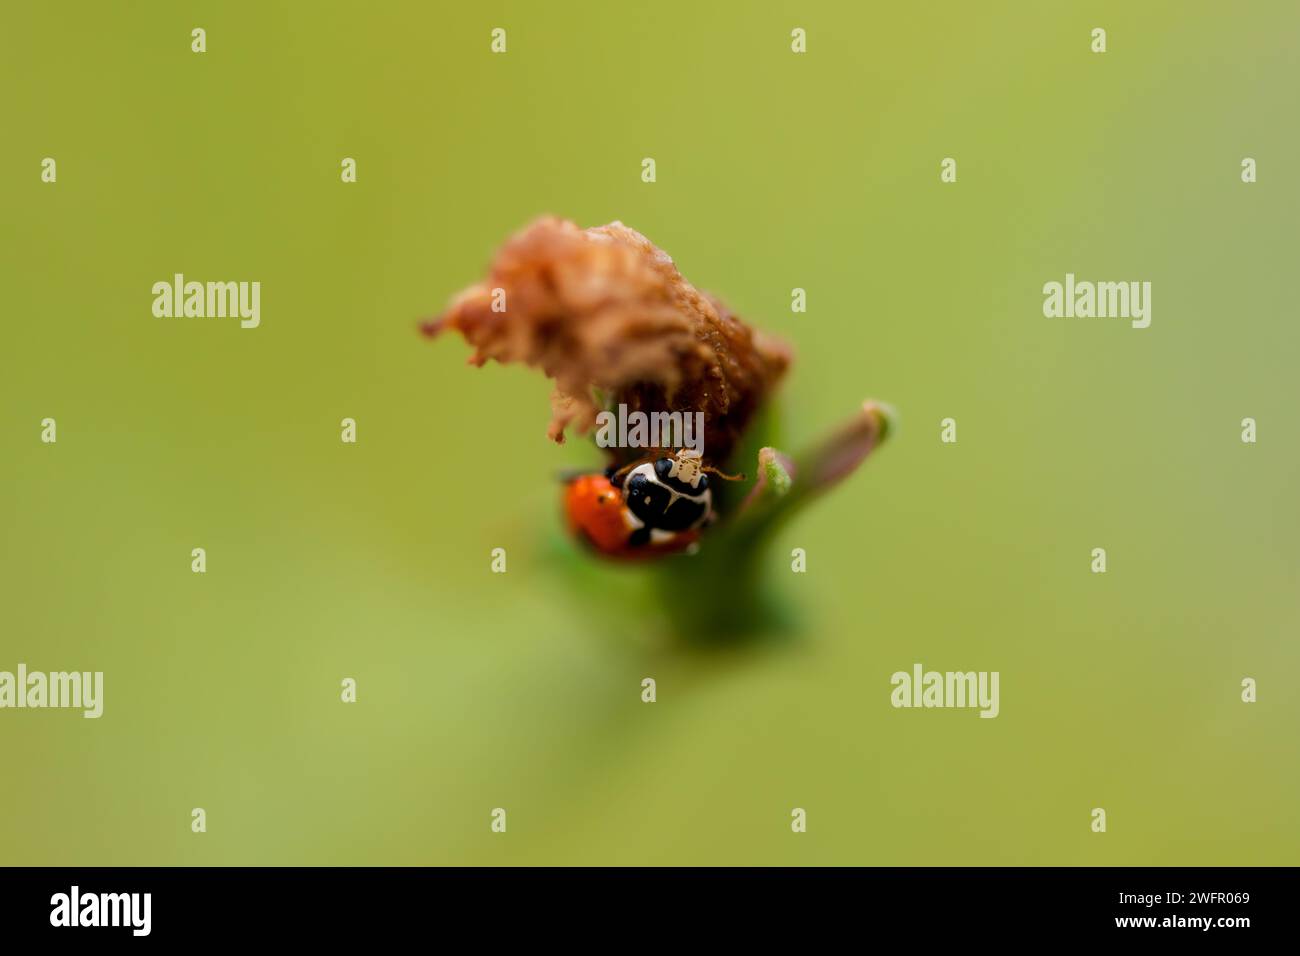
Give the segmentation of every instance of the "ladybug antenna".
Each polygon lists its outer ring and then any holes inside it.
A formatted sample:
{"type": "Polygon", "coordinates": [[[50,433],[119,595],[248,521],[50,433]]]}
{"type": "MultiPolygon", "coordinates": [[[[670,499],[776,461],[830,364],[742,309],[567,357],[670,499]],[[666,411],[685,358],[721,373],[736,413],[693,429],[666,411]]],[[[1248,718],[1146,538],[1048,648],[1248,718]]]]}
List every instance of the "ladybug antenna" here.
{"type": "Polygon", "coordinates": [[[707,473],[714,475],[726,481],[744,481],[746,477],[743,473],[734,475],[727,474],[711,466],[705,466],[702,470],[707,473]]]}

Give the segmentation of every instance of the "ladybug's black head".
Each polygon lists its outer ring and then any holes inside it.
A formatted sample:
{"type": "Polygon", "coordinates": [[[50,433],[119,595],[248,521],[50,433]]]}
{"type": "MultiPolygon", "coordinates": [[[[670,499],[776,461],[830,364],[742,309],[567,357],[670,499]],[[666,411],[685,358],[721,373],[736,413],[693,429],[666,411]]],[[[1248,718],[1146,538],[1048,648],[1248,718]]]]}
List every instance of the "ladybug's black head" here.
{"type": "Polygon", "coordinates": [[[655,474],[662,482],[683,485],[690,488],[693,493],[698,493],[708,489],[708,477],[698,465],[698,458],[684,458],[679,455],[676,459],[666,457],[655,460],[654,467],[655,474]]]}

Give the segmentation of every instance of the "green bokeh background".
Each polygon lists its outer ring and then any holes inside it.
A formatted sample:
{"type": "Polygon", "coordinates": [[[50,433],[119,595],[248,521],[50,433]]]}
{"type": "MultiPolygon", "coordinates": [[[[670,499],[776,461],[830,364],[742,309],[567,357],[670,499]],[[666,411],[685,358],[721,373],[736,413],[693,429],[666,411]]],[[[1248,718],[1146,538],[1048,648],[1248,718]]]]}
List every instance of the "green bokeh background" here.
{"type": "MultiPolygon", "coordinates": [[[[10,6],[0,32],[3,362],[0,668],[104,670],[105,716],[94,722],[69,711],[0,711],[0,862],[15,864],[1294,864],[1300,862],[1297,348],[1294,284],[1300,169],[1296,4],[501,3],[137,3],[10,6]],[[422,342],[413,325],[478,276],[504,236],[546,211],[590,225],[621,218],[666,248],[689,278],[798,349],[782,409],[795,444],[844,418],[868,395],[898,407],[903,428],[852,480],[783,532],[770,560],[805,629],[801,640],[722,652],[687,651],[661,641],[644,604],[575,590],[557,525],[555,470],[596,459],[589,447],[546,442],[548,383],[521,368],[467,369],[461,341],[422,342]],[[931,668],[1001,671],[1001,715],[891,709],[889,675],[918,661],[931,668]],[[1153,324],[1043,318],[1041,285],[1065,275],[1153,282],[1153,324]],[[197,280],[261,280],[262,325],[152,317],[150,285],[177,271],[197,280]],[[1089,574],[1091,548],[1108,548],[1109,573],[1089,574]],[[1108,29],[1109,53],[1088,52],[1092,27],[1108,29]],[[1238,440],[1243,416],[1259,420],[1258,445],[1238,440]],[[1258,159],[1259,183],[1240,183],[1241,157],[1258,159]],[[358,419],[358,444],[338,441],[343,416],[358,419]],[[958,159],[958,183],[938,182],[942,157],[958,159]],[[508,29],[509,53],[488,52],[494,26],[508,29]],[[794,546],[808,550],[808,574],[787,571],[794,546]],[[339,182],[343,156],[358,159],[359,183],[339,182]],[[1259,703],[1239,701],[1242,677],[1259,680],[1259,703]],[[789,52],[792,27],[807,28],[809,53],[789,52]],[[958,419],[959,443],[939,443],[944,416],[958,419]],[[508,549],[508,574],[489,573],[493,547],[508,549]],[[42,157],[57,158],[58,184],[40,183],[42,157]],[[658,679],[658,703],[639,702],[643,676],[658,679]],[[339,703],[344,676],[358,679],[359,702],[339,703]],[[808,289],[808,313],[790,313],[792,287],[808,289]],[[190,833],[190,808],[206,808],[208,833],[190,833]],[[207,548],[208,573],[190,573],[192,547],[207,548]],[[190,53],[192,27],[208,30],[208,53],[190,53]],[[58,419],[57,445],[38,440],[45,416],[58,419]],[[496,806],[510,813],[505,836],[488,832],[496,806]],[[808,833],[790,833],[794,806],[808,809],[808,833]],[[658,183],[640,182],[642,157],[657,159],[658,183]],[[1095,806],[1109,812],[1106,835],[1088,827],[1095,806]]],[[[601,568],[581,586],[619,594],[627,575],[601,568]]]]}

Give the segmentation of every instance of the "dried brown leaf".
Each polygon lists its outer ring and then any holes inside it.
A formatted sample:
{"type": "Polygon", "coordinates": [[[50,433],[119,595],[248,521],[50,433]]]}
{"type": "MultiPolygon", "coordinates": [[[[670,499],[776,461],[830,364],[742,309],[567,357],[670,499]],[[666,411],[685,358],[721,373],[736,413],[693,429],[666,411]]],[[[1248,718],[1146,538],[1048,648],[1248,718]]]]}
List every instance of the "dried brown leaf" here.
{"type": "Polygon", "coordinates": [[[489,360],[537,367],[555,382],[549,437],[561,443],[567,426],[584,433],[592,430],[603,400],[611,407],[625,402],[631,412],[704,412],[706,457],[715,462],[724,462],[752,417],[774,388],[791,360],[786,346],[754,331],[714,298],[696,289],[676,268],[671,258],[638,232],[617,222],[589,229],[549,216],[533,223],[506,241],[494,258],[486,279],[462,292],[439,319],[423,326],[428,335],[454,328],[476,349],[470,362],[480,366],[489,360]],[[493,311],[493,302],[504,294],[505,311],[493,311]]]}

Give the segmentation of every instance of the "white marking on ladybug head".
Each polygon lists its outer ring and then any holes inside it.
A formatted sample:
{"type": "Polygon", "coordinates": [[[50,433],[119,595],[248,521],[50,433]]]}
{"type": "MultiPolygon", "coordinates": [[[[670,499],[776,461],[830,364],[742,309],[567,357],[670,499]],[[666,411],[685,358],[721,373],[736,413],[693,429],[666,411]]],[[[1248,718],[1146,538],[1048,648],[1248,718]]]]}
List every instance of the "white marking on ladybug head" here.
{"type": "Polygon", "coordinates": [[[694,487],[698,486],[700,480],[703,475],[702,457],[700,452],[690,449],[681,449],[672,460],[669,476],[694,487]]]}

